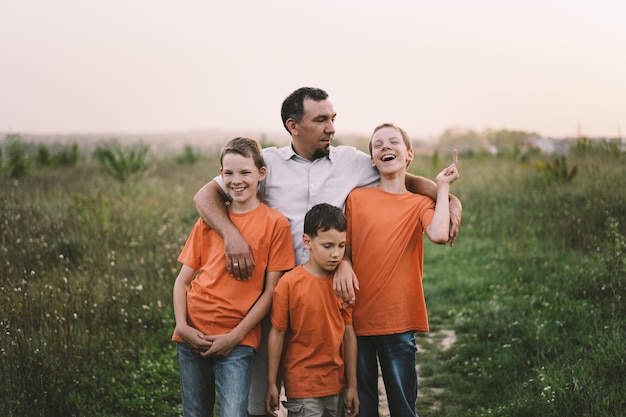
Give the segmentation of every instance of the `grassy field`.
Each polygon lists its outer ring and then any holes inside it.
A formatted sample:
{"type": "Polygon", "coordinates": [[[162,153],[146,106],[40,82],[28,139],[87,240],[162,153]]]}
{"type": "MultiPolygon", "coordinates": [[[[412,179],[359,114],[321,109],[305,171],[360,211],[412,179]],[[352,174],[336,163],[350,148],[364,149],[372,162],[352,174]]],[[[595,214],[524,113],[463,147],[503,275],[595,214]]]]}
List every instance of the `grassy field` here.
{"type": "MultiPolygon", "coordinates": [[[[425,284],[432,331],[453,330],[458,338],[449,350],[425,349],[417,355],[422,379],[417,407],[421,416],[621,416],[626,408],[626,200],[626,155],[613,147],[587,146],[573,151],[566,159],[514,153],[497,157],[480,154],[461,155],[461,179],[452,186],[464,203],[463,224],[458,243],[454,248],[430,245],[425,248],[425,284]]],[[[107,174],[91,156],[82,156],[74,164],[25,167],[25,175],[10,179],[6,159],[0,167],[4,176],[0,180],[0,415],[12,416],[180,416],[178,370],[171,335],[173,328],[171,291],[179,266],[175,260],[197,216],[192,200],[194,192],[218,171],[216,159],[174,157],[149,160],[141,177],[122,182],[107,174]]],[[[417,159],[410,169],[431,178],[445,165],[425,156],[417,159]]],[[[419,337],[420,346],[431,347],[423,335],[419,337]]]]}

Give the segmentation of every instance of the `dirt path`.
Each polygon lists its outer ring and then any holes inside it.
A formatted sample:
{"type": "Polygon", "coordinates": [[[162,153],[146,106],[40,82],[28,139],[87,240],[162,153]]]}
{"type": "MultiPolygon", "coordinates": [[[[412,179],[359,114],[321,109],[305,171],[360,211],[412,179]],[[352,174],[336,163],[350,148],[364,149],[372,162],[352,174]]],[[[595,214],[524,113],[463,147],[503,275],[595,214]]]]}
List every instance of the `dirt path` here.
{"type": "MultiPolygon", "coordinates": [[[[443,390],[440,388],[428,387],[428,383],[427,378],[420,377],[419,366],[419,357],[421,353],[425,353],[429,349],[436,349],[444,351],[450,348],[456,341],[456,333],[452,330],[440,330],[435,332],[429,333],[417,340],[418,348],[418,363],[417,367],[420,390],[428,390],[431,392],[439,393],[443,390]]],[[[390,417],[389,409],[383,380],[379,368],[379,417],[390,417]]],[[[282,406],[278,416],[285,417],[288,415],[287,411],[282,406]]],[[[281,399],[284,400],[284,392],[281,392],[281,399]]],[[[432,407],[437,409],[437,405],[435,402],[432,407]]],[[[419,392],[418,394],[418,402],[419,400],[419,392]]]]}
{"type": "MultiPolygon", "coordinates": [[[[456,333],[452,330],[438,330],[440,331],[430,333],[421,339],[428,343],[425,343],[420,343],[420,339],[418,339],[418,361],[417,368],[420,390],[429,390],[432,392],[439,393],[443,390],[440,388],[428,387],[427,379],[420,376],[419,367],[419,358],[420,352],[424,352],[428,349],[433,349],[433,348],[444,351],[450,348],[456,341],[456,333]],[[424,347],[427,344],[428,348],[424,347]]],[[[389,409],[383,380],[379,368],[379,417],[390,417],[389,409]]],[[[438,407],[436,403],[432,406],[437,409],[438,407]]],[[[419,391],[418,393],[418,403],[419,401],[419,391]]]]}

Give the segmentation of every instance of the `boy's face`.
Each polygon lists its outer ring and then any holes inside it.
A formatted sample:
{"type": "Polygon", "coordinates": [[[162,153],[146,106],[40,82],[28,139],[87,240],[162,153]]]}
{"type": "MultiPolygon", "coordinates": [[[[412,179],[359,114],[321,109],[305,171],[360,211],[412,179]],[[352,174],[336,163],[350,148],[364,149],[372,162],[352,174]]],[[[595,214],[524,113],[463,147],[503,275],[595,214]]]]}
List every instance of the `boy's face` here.
{"type": "Polygon", "coordinates": [[[233,203],[242,204],[252,201],[256,201],[257,187],[260,181],[264,179],[266,171],[265,167],[257,168],[252,157],[245,157],[236,153],[228,153],[223,156],[222,165],[220,172],[229,193],[233,200],[233,203]]]}
{"type": "Polygon", "coordinates": [[[333,273],[343,258],[345,252],[346,238],[346,231],[341,232],[335,229],[331,229],[324,231],[319,231],[315,237],[311,237],[304,233],[303,238],[304,248],[310,251],[310,265],[317,271],[319,275],[329,275],[333,273]]]}
{"type": "Polygon", "coordinates": [[[408,165],[413,159],[413,149],[408,149],[400,132],[393,128],[389,127],[380,128],[372,137],[371,142],[371,155],[372,165],[378,169],[381,174],[388,173],[392,173],[400,171],[405,171],[408,165]]]}

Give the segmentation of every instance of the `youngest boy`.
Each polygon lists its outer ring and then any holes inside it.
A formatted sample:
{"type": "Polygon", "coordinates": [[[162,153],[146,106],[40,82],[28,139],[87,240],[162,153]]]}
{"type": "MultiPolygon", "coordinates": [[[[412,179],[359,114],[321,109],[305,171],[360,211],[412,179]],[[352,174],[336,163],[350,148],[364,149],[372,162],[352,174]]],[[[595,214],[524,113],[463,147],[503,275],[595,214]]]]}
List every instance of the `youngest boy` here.
{"type": "Polygon", "coordinates": [[[346,406],[347,417],[358,414],[359,408],[356,381],[356,361],[357,351],[356,338],[352,325],[352,307],[336,296],[333,287],[333,274],[343,258],[345,249],[347,224],[345,216],[339,208],[324,203],[316,205],[307,212],[304,222],[303,246],[311,253],[308,261],[284,275],[278,283],[274,293],[271,317],[272,326],[268,340],[268,385],[266,401],[266,411],[273,416],[277,416],[279,396],[277,378],[284,342],[287,338],[283,363],[285,388],[287,399],[283,404],[291,416],[342,416],[346,406]]]}

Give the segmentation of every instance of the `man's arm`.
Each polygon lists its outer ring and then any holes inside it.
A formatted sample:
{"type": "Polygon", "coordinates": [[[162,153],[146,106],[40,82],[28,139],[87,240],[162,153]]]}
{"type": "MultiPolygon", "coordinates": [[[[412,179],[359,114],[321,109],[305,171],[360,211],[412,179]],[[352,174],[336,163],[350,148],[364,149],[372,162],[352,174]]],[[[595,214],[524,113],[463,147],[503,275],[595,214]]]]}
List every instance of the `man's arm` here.
{"type": "MultiPolygon", "coordinates": [[[[421,194],[429,197],[435,201],[437,201],[437,184],[434,182],[426,178],[408,173],[406,175],[406,186],[409,191],[416,194],[421,194]]],[[[451,193],[449,199],[450,225],[450,229],[449,236],[450,246],[454,246],[457,238],[461,222],[462,210],[462,205],[459,199],[451,193]]],[[[458,167],[458,158],[456,161],[458,167]]]]}
{"type": "Polygon", "coordinates": [[[224,239],[224,248],[227,266],[230,275],[241,280],[246,280],[250,278],[255,264],[249,245],[229,217],[226,203],[228,200],[225,194],[217,182],[211,180],[199,190],[194,197],[194,202],[201,217],[204,221],[224,239]]]}

